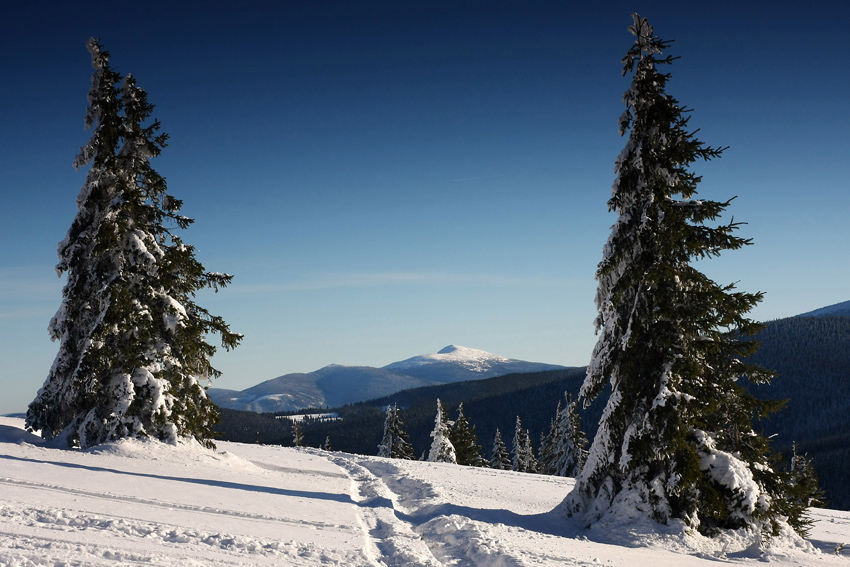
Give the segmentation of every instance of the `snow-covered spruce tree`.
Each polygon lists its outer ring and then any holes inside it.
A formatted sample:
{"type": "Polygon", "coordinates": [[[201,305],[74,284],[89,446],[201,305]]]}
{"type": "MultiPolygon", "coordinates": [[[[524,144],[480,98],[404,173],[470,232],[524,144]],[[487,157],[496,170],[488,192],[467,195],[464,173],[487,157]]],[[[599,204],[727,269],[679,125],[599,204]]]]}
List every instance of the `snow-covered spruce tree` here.
{"type": "Polygon", "coordinates": [[[124,437],[150,437],[169,442],[190,436],[212,448],[212,425],[219,420],[217,408],[207,397],[201,381],[220,375],[209,363],[216,348],[205,341],[206,334],[219,333],[226,350],[236,347],[242,336],[231,332],[225,322],[193,303],[196,290],[209,287],[217,290],[229,284],[231,275],[206,272],[189,247],[172,230],[186,228],[193,220],[179,214],[182,202],[167,194],[165,180],[151,168],[150,159],[159,155],[167,140],[157,120],[145,126],[153,107],[130,75],[124,79],[109,66],[109,56],[93,38],[88,43],[94,69],[85,123],[94,133],[74,162],[75,168],[91,165],[77,202],[78,213],[58,250],[57,274],[68,274],[61,306],[48,327],[52,339],[61,341],[59,351],[43,387],[27,410],[27,425],[49,440],[61,436],[70,444],[85,447],[124,437]]]}
{"type": "Polygon", "coordinates": [[[541,432],[538,456],[538,472],[541,474],[550,475],[552,455],[552,448],[550,442],[552,434],[554,430],[554,420],[550,420],[550,427],[548,433],[541,432]]]}
{"type": "Polygon", "coordinates": [[[463,411],[463,402],[458,406],[458,416],[450,430],[450,440],[455,449],[456,455],[456,462],[461,465],[481,467],[488,467],[488,462],[481,456],[481,447],[478,443],[478,439],[475,430],[475,426],[470,424],[463,411]]]}
{"type": "Polygon", "coordinates": [[[511,469],[520,472],[525,472],[525,465],[527,461],[527,458],[525,454],[525,430],[523,429],[521,420],[519,416],[517,416],[514,436],[512,441],[511,458],[511,469]]]}
{"type": "Polygon", "coordinates": [[[512,470],[512,465],[511,458],[508,452],[499,429],[497,428],[491,453],[490,464],[490,468],[500,470],[512,470]]]}
{"type": "Polygon", "coordinates": [[[558,441],[562,436],[560,429],[562,406],[559,400],[554,419],[550,420],[550,426],[548,431],[545,435],[541,433],[539,456],[539,470],[541,474],[554,475],[554,464],[558,457],[558,441]]]}
{"type": "Polygon", "coordinates": [[[559,405],[555,429],[559,434],[554,444],[550,475],[576,477],[581,471],[587,458],[587,438],[581,428],[581,419],[578,414],[577,408],[578,402],[573,400],[569,392],[563,392],[568,404],[563,408],[559,405]]]}
{"type": "Polygon", "coordinates": [[[789,522],[795,530],[804,536],[808,536],[813,520],[805,515],[806,508],[813,507],[824,507],[826,503],[824,490],[820,487],[816,471],[812,462],[806,455],[800,455],[797,451],[797,446],[795,441],[792,445],[792,455],[790,463],[789,484],[789,495],[790,505],[797,513],[790,514],[789,522]]]}
{"type": "Polygon", "coordinates": [[[394,442],[394,430],[395,414],[393,406],[388,405],[386,409],[386,414],[382,439],[381,443],[378,446],[378,450],[377,457],[391,458],[392,454],[392,449],[394,442]]]}
{"type": "Polygon", "coordinates": [[[444,406],[441,401],[437,398],[437,411],[435,419],[435,426],[430,435],[433,439],[427,460],[431,462],[442,462],[457,463],[455,449],[450,440],[450,428],[452,424],[448,419],[447,413],[444,406]]]}
{"type": "Polygon", "coordinates": [[[539,467],[531,437],[530,430],[525,430],[522,453],[523,457],[522,463],[520,466],[521,472],[534,473],[539,473],[539,467]]]}
{"type": "Polygon", "coordinates": [[[297,447],[302,447],[304,440],[302,422],[293,418],[292,432],[293,436],[293,445],[297,447]]]}
{"type": "Polygon", "coordinates": [[[394,458],[412,460],[414,456],[413,448],[409,441],[409,437],[405,429],[397,404],[391,406],[387,406],[383,437],[381,443],[378,447],[378,457],[394,458]]]}
{"type": "Polygon", "coordinates": [[[733,235],[740,222],[709,226],[730,203],[693,199],[700,178],[687,169],[694,160],[718,158],[723,150],[704,146],[689,129],[687,111],[665,91],[669,76],[657,68],[672,63],[673,57],[660,57],[669,44],[656,36],[647,21],[635,14],[630,31],[638,38],[624,59],[624,74],[634,72],[633,82],[623,97],[627,109],[619,120],[621,134],[629,133],[627,144],[616,161],[613,195],[607,205],[618,214],[597,271],[597,329],[600,334],[580,395],[586,402],[597,397],[607,382],[612,389],[586,464],[564,506],[569,514],[583,514],[587,525],[628,508],[628,515],[642,514],[662,522],[677,518],[705,533],[724,528],[748,528],[769,533],[778,529],[787,504],[780,474],[774,469],[767,440],[753,430],[752,421],[778,408],[778,404],[756,400],[736,382],[741,376],[756,384],[768,381],[772,373],[741,361],[757,347],[748,337],[760,327],[745,316],[763,295],[736,292],[733,285],[718,285],[692,266],[692,261],[713,257],[751,242],[733,235]]]}

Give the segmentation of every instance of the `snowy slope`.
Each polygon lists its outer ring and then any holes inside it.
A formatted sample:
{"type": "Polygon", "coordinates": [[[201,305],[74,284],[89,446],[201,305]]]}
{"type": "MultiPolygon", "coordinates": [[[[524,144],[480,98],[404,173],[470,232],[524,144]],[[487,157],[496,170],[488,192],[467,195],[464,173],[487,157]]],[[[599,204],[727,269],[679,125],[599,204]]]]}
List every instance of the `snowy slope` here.
{"type": "Polygon", "coordinates": [[[306,449],[220,443],[218,454],[193,446],[169,446],[153,442],[121,441],[84,452],[43,447],[39,439],[23,432],[21,419],[0,417],[0,566],[88,565],[209,565],[477,566],[627,566],[680,567],[725,565],[828,566],[850,566],[850,555],[830,553],[838,542],[850,541],[850,512],[814,511],[816,523],[810,544],[799,545],[780,537],[766,556],[730,537],[720,541],[653,532],[631,525],[585,530],[555,510],[573,483],[568,479],[412,461],[399,461],[306,449]]]}
{"type": "Polygon", "coordinates": [[[447,383],[488,378],[514,373],[534,372],[564,368],[557,365],[522,361],[503,357],[481,350],[461,346],[449,345],[435,354],[421,355],[387,365],[384,369],[438,382],[447,383]]]}

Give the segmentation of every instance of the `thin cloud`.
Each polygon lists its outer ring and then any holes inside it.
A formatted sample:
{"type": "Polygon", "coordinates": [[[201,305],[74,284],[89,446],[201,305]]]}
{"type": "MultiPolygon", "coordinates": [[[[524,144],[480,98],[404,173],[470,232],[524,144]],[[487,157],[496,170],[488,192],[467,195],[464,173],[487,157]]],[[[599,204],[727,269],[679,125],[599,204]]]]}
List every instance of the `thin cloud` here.
{"type": "Polygon", "coordinates": [[[233,285],[233,291],[256,293],[272,293],[329,290],[334,289],[418,285],[451,286],[539,287],[544,286],[563,286],[569,283],[565,280],[540,276],[520,277],[489,274],[462,274],[427,272],[391,272],[387,273],[355,273],[327,274],[311,277],[296,281],[278,283],[233,285]]]}

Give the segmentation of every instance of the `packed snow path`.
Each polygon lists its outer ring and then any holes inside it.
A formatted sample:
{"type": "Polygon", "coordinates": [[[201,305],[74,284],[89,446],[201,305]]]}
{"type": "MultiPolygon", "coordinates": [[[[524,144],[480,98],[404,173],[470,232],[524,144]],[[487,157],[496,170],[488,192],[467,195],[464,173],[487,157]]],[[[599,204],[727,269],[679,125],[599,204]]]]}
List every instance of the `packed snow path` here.
{"type": "Polygon", "coordinates": [[[850,542],[850,513],[827,510],[812,511],[816,521],[812,542],[822,553],[780,540],[777,549],[766,555],[728,539],[722,543],[695,538],[686,542],[670,534],[647,533],[627,523],[586,531],[554,511],[573,483],[568,479],[421,462],[393,460],[303,449],[221,443],[217,454],[198,447],[124,441],[81,452],[50,448],[22,430],[22,420],[0,417],[0,566],[145,565],[264,565],[427,566],[628,566],[755,565],[767,560],[776,565],[850,565],[850,553],[832,554],[836,544],[850,542]]]}

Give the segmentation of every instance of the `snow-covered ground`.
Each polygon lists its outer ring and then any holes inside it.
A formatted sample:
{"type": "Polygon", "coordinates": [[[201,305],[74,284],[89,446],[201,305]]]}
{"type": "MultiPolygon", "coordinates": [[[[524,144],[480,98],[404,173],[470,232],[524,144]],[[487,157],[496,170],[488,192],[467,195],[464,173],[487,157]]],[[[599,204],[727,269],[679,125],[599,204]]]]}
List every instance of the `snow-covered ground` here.
{"type": "Polygon", "coordinates": [[[0,417],[0,566],[145,565],[198,565],[495,566],[620,566],[685,567],[723,564],[754,565],[767,561],[777,566],[850,565],[850,550],[834,555],[835,545],[850,541],[850,513],[817,509],[810,543],[802,544],[780,537],[767,555],[727,537],[722,541],[647,532],[628,524],[585,530],[556,510],[573,480],[434,463],[392,460],[307,449],[220,443],[217,454],[192,445],[171,446],[153,442],[124,441],[84,451],[50,448],[22,430],[21,419],[0,417]]]}

